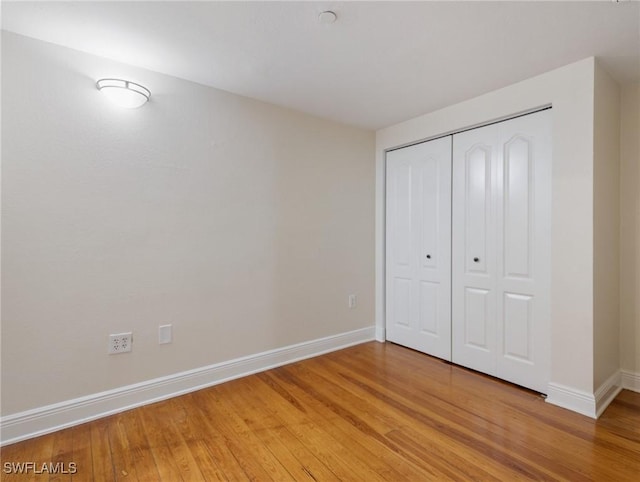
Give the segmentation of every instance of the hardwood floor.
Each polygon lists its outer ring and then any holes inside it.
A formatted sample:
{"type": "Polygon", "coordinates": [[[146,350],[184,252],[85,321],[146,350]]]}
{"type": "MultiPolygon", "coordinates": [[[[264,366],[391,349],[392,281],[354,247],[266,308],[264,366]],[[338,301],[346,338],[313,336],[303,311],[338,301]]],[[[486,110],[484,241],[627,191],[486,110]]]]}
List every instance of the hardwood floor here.
{"type": "Polygon", "coordinates": [[[540,395],[394,345],[372,342],[265,372],[3,448],[1,454],[3,470],[10,462],[60,463],[68,472],[74,462],[76,474],[10,475],[2,472],[2,480],[108,481],[271,480],[352,481],[505,480],[521,479],[587,481],[640,481],[640,394],[624,390],[598,421],[544,403],[540,395]]]}

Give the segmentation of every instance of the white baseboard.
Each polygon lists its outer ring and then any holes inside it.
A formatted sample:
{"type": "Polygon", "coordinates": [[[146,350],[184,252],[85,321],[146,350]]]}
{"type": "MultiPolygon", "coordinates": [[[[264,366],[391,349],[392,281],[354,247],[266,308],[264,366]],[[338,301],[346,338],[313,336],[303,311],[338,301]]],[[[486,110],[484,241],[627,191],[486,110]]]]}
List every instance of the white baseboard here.
{"type": "Polygon", "coordinates": [[[640,373],[636,373],[622,369],[621,374],[621,380],[622,388],[634,391],[640,393],[640,373]]]}
{"type": "Polygon", "coordinates": [[[386,331],[384,326],[376,326],[375,329],[375,337],[376,341],[381,342],[385,342],[386,340],[386,331]]]}
{"type": "Polygon", "coordinates": [[[615,371],[593,394],[559,384],[549,383],[548,389],[548,393],[546,401],[551,404],[585,415],[591,418],[597,419],[620,392],[623,387],[621,381],[621,372],[615,371]]]}
{"type": "Polygon", "coordinates": [[[617,371],[609,377],[595,392],[596,410],[596,418],[600,417],[600,416],[620,392],[622,390],[621,381],[621,371],[617,371]]]}
{"type": "Polygon", "coordinates": [[[375,326],[297,344],[256,354],[119,388],[33,409],[3,417],[0,422],[1,445],[6,445],[73,426],[140,406],[152,403],[225,382],[234,379],[365,342],[374,340],[376,333],[375,326]]]}
{"type": "Polygon", "coordinates": [[[549,383],[546,402],[593,418],[597,418],[596,413],[596,405],[594,393],[592,394],[559,384],[549,383]]]}

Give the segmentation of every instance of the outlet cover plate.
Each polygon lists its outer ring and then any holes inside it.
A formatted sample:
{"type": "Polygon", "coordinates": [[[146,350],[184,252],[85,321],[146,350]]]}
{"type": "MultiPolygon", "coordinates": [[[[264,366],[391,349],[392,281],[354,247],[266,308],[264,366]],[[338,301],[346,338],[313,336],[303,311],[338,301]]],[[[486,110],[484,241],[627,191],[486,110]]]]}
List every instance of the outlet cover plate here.
{"type": "Polygon", "coordinates": [[[132,332],[113,334],[109,335],[109,341],[108,354],[118,354],[130,352],[132,351],[132,332]]]}

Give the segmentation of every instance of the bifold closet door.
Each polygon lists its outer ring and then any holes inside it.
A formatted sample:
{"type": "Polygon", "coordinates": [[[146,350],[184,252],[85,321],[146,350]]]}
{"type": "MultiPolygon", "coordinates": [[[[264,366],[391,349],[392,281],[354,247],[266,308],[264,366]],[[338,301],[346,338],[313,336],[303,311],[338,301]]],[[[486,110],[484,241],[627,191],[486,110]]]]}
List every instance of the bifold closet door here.
{"type": "Polygon", "coordinates": [[[540,112],[453,135],[452,318],[452,362],[546,393],[549,374],[550,342],[550,240],[551,126],[550,109],[540,112]]]}
{"type": "Polygon", "coordinates": [[[388,340],[447,360],[451,359],[451,173],[451,136],[396,150],[387,153],[386,204],[386,335],[388,340]]]}

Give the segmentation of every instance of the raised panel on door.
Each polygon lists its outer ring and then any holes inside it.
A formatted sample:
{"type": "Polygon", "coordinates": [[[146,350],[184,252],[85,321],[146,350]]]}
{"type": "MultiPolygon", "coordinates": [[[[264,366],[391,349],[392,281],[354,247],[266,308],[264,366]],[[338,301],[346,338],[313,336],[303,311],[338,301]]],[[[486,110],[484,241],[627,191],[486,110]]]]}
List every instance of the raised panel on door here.
{"type": "Polygon", "coordinates": [[[533,349],[533,297],[529,295],[525,295],[505,292],[503,295],[502,319],[503,343],[503,356],[521,363],[530,364],[534,364],[533,349]]]}
{"type": "Polygon", "coordinates": [[[411,311],[412,299],[411,301],[412,280],[395,276],[391,287],[394,325],[399,329],[411,329],[412,320],[411,311]]]}
{"type": "Polygon", "coordinates": [[[387,335],[391,334],[403,338],[405,332],[411,332],[414,317],[412,309],[414,303],[412,294],[413,286],[413,241],[414,221],[412,197],[413,189],[413,168],[410,158],[405,155],[396,155],[393,163],[389,165],[387,172],[387,264],[386,292],[387,300],[387,335]]]}
{"type": "Polygon", "coordinates": [[[487,237],[492,230],[492,226],[488,226],[491,220],[492,186],[492,148],[487,145],[478,143],[464,153],[464,185],[463,189],[464,203],[464,268],[466,273],[477,275],[488,275],[487,266],[487,237]]]}
{"type": "Polygon", "coordinates": [[[393,254],[392,259],[395,269],[402,269],[411,270],[411,262],[413,254],[412,239],[413,220],[412,199],[412,167],[410,163],[401,161],[391,172],[391,176],[389,181],[391,185],[391,192],[394,196],[393,211],[391,218],[393,222],[392,227],[392,238],[393,254]]]}
{"type": "Polygon", "coordinates": [[[499,164],[497,190],[497,228],[501,235],[497,240],[497,250],[502,254],[497,259],[497,269],[496,290],[501,329],[498,330],[498,353],[496,374],[501,378],[546,394],[549,377],[550,353],[550,234],[551,212],[551,110],[545,110],[537,113],[521,117],[499,124],[499,164]]]}
{"type": "Polygon", "coordinates": [[[531,277],[531,269],[534,229],[534,189],[532,172],[533,166],[530,151],[532,147],[530,138],[517,134],[506,142],[503,149],[502,175],[503,179],[503,196],[502,223],[504,245],[503,260],[503,275],[508,277],[526,279],[531,277]]]}
{"type": "Polygon", "coordinates": [[[453,174],[452,283],[452,362],[490,374],[495,374],[496,327],[495,276],[495,196],[493,190],[497,160],[496,143],[497,130],[495,126],[489,126],[454,135],[453,142],[453,174]]]}
{"type": "MultiPolygon", "coordinates": [[[[446,227],[441,225],[445,220],[441,218],[440,211],[442,176],[440,172],[441,165],[436,157],[425,153],[426,157],[416,166],[419,183],[416,206],[419,213],[420,234],[419,245],[420,262],[421,268],[429,270],[437,270],[440,263],[439,254],[439,239],[441,227],[446,227]]],[[[451,169],[447,164],[443,169],[451,169]]],[[[450,191],[447,185],[445,192],[450,191]]]]}
{"type": "Polygon", "coordinates": [[[440,306],[439,295],[440,283],[421,280],[419,284],[419,319],[418,328],[420,332],[436,336],[440,336],[440,328],[438,323],[440,318],[439,311],[440,306]]]}
{"type": "Polygon", "coordinates": [[[474,353],[490,353],[492,345],[491,338],[493,335],[493,327],[491,321],[490,315],[493,311],[491,291],[485,289],[473,288],[465,288],[463,303],[464,303],[463,328],[463,340],[465,347],[474,347],[474,353]]]}
{"type": "Polygon", "coordinates": [[[392,151],[387,154],[386,244],[386,336],[388,340],[449,360],[451,343],[450,286],[451,215],[450,208],[451,184],[451,138],[447,137],[392,151]]]}

